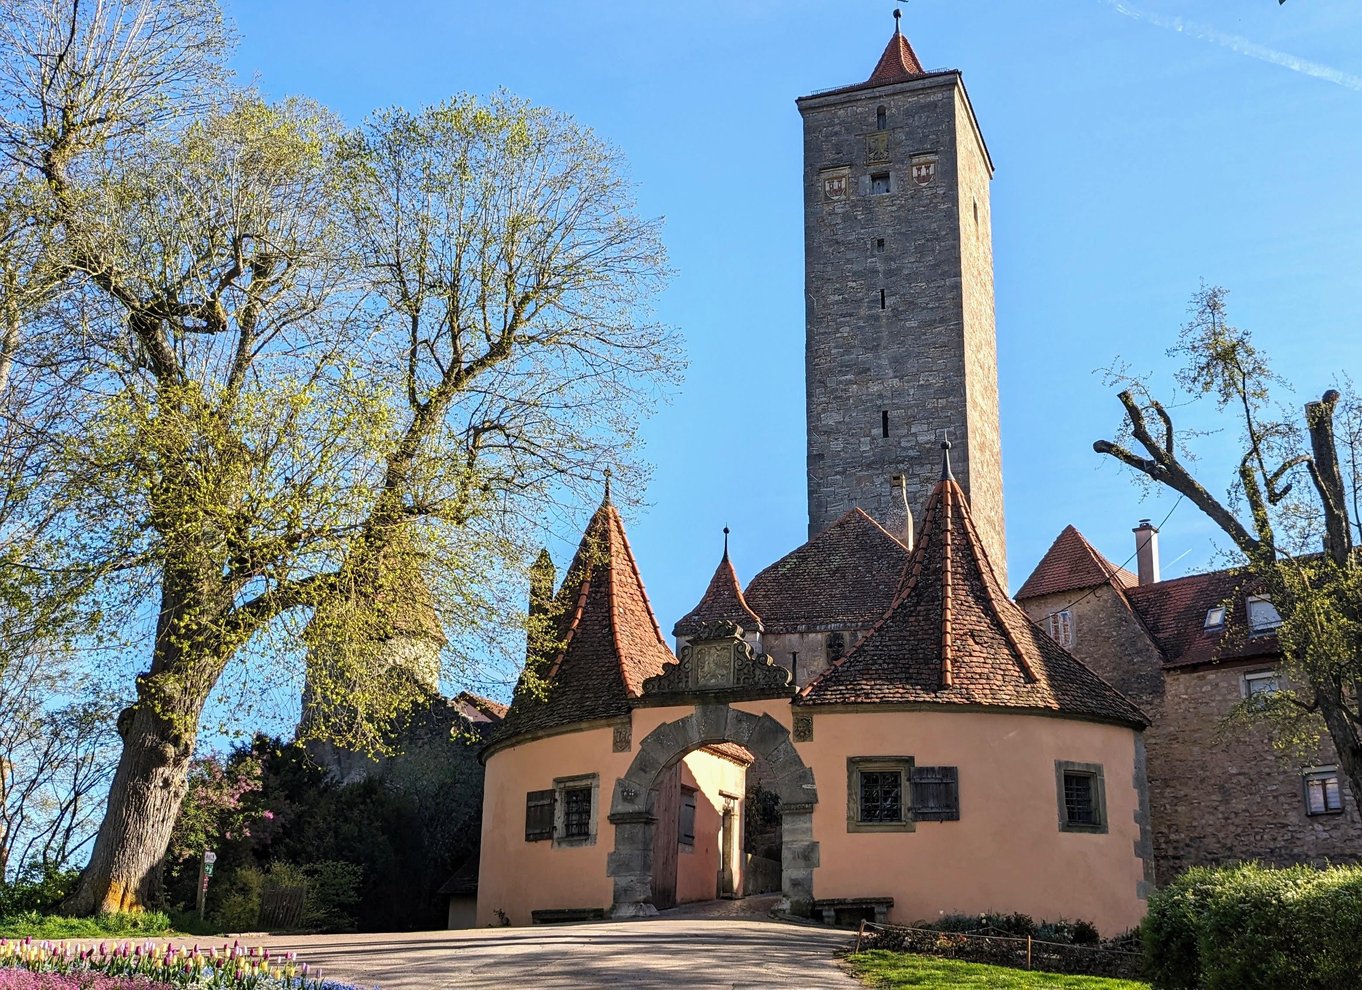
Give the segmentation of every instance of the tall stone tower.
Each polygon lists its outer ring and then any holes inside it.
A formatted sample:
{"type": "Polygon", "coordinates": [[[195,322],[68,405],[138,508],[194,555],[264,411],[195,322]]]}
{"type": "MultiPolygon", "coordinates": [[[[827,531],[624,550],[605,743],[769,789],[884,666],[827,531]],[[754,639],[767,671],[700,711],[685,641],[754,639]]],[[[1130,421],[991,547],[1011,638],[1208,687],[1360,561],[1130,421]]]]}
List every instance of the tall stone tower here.
{"type": "Polygon", "coordinates": [[[811,95],[796,101],[804,122],[806,289],[806,369],[810,535],[817,533],[855,505],[882,522],[894,514],[894,476],[905,476],[910,509],[919,515],[940,472],[940,441],[951,439],[956,476],[970,498],[972,515],[1000,581],[1006,581],[989,188],[993,167],[958,70],[925,71],[898,27],[867,82],[811,95]]]}

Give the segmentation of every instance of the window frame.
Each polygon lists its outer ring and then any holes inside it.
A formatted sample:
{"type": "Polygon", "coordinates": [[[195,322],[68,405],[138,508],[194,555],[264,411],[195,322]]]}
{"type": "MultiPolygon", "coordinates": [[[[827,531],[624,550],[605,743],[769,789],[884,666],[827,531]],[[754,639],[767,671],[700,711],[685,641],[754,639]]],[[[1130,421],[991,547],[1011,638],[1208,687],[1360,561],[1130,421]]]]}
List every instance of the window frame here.
{"type": "Polygon", "coordinates": [[[593,773],[557,778],[553,781],[555,793],[553,847],[574,847],[594,845],[597,839],[599,808],[599,775],[593,773]],[[583,790],[590,788],[588,807],[588,831],[584,834],[567,835],[567,804],[566,791],[583,790]]]}
{"type": "Polygon", "coordinates": [[[1262,595],[1252,595],[1245,600],[1246,618],[1250,637],[1266,636],[1275,633],[1281,626],[1282,620],[1270,598],[1262,595]],[[1266,605],[1276,617],[1274,622],[1270,620],[1267,624],[1255,622],[1254,605],[1266,605]]]}
{"type": "Polygon", "coordinates": [[[1311,818],[1324,817],[1344,814],[1345,809],[1341,779],[1336,764],[1305,768],[1302,772],[1302,794],[1306,816],[1311,818]],[[1323,807],[1317,811],[1311,809],[1310,794],[1310,784],[1317,781],[1325,784],[1320,790],[1323,800],[1323,807]],[[1337,803],[1336,807],[1329,807],[1327,781],[1333,780],[1337,803]]]}
{"type": "Polygon", "coordinates": [[[1105,794],[1104,769],[1102,764],[1060,760],[1055,760],[1055,768],[1059,831],[1066,832],[1105,834],[1109,831],[1105,794]],[[1087,778],[1091,783],[1091,793],[1095,822],[1079,822],[1070,819],[1066,792],[1067,779],[1072,776],[1087,778]]]}
{"type": "Polygon", "coordinates": [[[691,850],[695,849],[695,827],[696,813],[698,806],[698,788],[681,785],[678,812],[677,830],[678,844],[682,849],[691,850]],[[690,832],[688,836],[685,830],[686,812],[688,808],[690,813],[690,832]]]}
{"type": "Polygon", "coordinates": [[[1059,645],[1067,649],[1073,648],[1075,638],[1075,624],[1071,609],[1062,609],[1050,613],[1047,617],[1047,628],[1051,639],[1059,645]]]}
{"type": "Polygon", "coordinates": [[[1240,677],[1241,696],[1247,700],[1258,695],[1268,695],[1278,692],[1282,689],[1280,675],[1275,669],[1266,668],[1243,672],[1240,677]],[[1263,688],[1256,691],[1253,687],[1254,683],[1270,681],[1274,684],[1271,688],[1263,688]]]}
{"type": "Polygon", "coordinates": [[[890,195],[894,190],[892,170],[870,172],[868,179],[868,191],[870,196],[874,197],[890,195]],[[883,188],[877,189],[876,182],[883,179],[883,188]]]}
{"type": "Polygon", "coordinates": [[[1203,632],[1212,633],[1223,631],[1226,624],[1227,610],[1226,606],[1219,605],[1208,607],[1203,623],[1203,632]]]}
{"type": "Polygon", "coordinates": [[[914,760],[913,756],[883,756],[847,757],[847,832],[913,832],[916,824],[912,811],[911,783],[914,760]],[[893,821],[865,821],[860,817],[863,810],[861,802],[861,774],[866,773],[886,773],[897,772],[899,776],[900,812],[901,819],[893,821]]]}

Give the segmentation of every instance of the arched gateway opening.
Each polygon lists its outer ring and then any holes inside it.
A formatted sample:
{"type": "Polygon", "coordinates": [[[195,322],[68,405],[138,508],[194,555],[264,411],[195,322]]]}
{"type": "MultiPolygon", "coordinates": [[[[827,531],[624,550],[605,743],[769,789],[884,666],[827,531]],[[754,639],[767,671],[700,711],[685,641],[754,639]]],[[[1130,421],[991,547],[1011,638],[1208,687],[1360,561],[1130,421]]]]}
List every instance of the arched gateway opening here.
{"type": "Polygon", "coordinates": [[[769,714],[759,714],[733,707],[731,702],[789,698],[793,692],[789,673],[766,657],[757,657],[741,638],[741,629],[724,623],[725,628],[708,630],[681,650],[680,662],[644,684],[644,704],[679,708],[690,702],[689,713],[655,727],[643,740],[626,774],[614,784],[609,819],[614,826],[615,844],[606,868],[613,882],[613,918],[643,917],[654,914],[654,840],[659,780],[687,754],[701,747],[724,743],[739,744],[767,765],[766,786],[779,796],[782,840],[781,890],[791,912],[808,915],[813,899],[813,870],[818,864],[818,845],[812,835],[812,812],[817,799],[813,773],[801,760],[784,725],[769,714]]]}

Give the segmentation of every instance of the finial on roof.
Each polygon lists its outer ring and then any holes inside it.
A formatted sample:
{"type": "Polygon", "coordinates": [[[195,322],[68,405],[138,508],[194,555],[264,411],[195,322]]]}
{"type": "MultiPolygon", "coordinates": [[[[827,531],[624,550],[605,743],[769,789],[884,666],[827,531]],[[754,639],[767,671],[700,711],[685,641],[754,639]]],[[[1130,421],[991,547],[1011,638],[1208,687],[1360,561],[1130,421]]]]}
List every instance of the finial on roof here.
{"type": "Polygon", "coordinates": [[[611,501],[611,484],[612,472],[611,468],[607,466],[604,470],[604,489],[603,504],[609,504],[611,501]]]}
{"type": "Polygon", "coordinates": [[[727,559],[729,554],[729,550],[728,546],[730,530],[728,526],[723,527],[724,541],[723,559],[727,559]]]}
{"type": "Polygon", "coordinates": [[[900,30],[901,10],[896,7],[893,11],[893,15],[895,22],[895,31],[896,35],[901,33],[900,30]]]}
{"type": "Polygon", "coordinates": [[[942,467],[941,480],[953,480],[953,476],[951,468],[949,452],[952,446],[948,438],[941,442],[942,456],[942,467]]]}

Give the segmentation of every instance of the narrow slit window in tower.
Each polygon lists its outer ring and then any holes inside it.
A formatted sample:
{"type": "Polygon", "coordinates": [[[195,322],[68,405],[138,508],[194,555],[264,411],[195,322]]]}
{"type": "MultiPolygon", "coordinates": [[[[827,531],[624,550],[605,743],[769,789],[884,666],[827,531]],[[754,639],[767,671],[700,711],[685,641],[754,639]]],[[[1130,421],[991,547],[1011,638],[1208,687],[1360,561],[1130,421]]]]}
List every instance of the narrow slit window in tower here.
{"type": "Polygon", "coordinates": [[[876,112],[876,129],[881,131],[887,129],[887,113],[885,107],[879,106],[876,112]]]}
{"type": "Polygon", "coordinates": [[[880,289],[880,307],[882,310],[886,308],[886,294],[884,289],[880,289]]]}
{"type": "Polygon", "coordinates": [[[887,410],[883,410],[881,414],[881,429],[883,438],[887,438],[890,436],[889,425],[889,413],[887,410]]]}
{"type": "Polygon", "coordinates": [[[979,221],[979,212],[978,207],[977,200],[973,200],[973,211],[974,221],[977,228],[979,221]]]}
{"type": "Polygon", "coordinates": [[[875,242],[875,249],[876,253],[883,253],[885,249],[885,238],[877,238],[875,242]]]}

